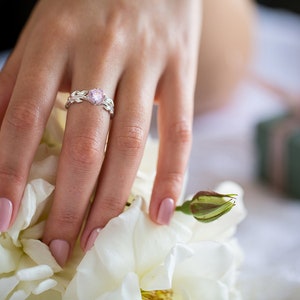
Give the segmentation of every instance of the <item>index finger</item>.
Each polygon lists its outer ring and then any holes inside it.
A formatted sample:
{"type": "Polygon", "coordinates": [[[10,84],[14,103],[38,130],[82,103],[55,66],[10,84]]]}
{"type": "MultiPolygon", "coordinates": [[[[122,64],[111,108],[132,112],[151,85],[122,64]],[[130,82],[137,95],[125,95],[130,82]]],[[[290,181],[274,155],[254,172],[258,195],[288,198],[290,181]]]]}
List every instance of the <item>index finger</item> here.
{"type": "Polygon", "coordinates": [[[64,66],[63,56],[56,53],[60,53],[57,48],[46,51],[40,46],[33,45],[23,58],[11,98],[4,118],[1,126],[0,137],[0,199],[1,217],[0,226],[2,231],[6,231],[14,220],[17,214],[31,164],[37,148],[40,142],[44,129],[46,123],[54,103],[62,75],[64,66]]]}

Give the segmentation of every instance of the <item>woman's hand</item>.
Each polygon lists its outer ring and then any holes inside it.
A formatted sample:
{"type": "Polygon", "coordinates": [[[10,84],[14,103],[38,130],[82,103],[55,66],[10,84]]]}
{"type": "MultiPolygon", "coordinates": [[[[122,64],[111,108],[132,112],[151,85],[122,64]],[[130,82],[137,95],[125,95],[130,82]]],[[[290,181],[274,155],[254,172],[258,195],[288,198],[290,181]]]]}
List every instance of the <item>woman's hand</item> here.
{"type": "Polygon", "coordinates": [[[151,0],[40,0],[35,9],[16,46],[0,75],[0,230],[5,231],[15,220],[27,179],[28,173],[58,91],[86,90],[100,87],[115,103],[115,113],[111,122],[109,113],[102,108],[88,103],[72,104],[68,111],[65,133],[59,163],[54,200],[44,233],[44,242],[48,244],[53,254],[61,265],[65,264],[83,225],[81,244],[84,249],[90,248],[99,232],[111,218],[121,213],[128,198],[143,152],[149,129],[154,100],[159,105],[158,114],[160,146],[156,177],[150,207],[150,218],[160,224],[168,224],[173,212],[175,203],[180,194],[190,151],[194,93],[201,26],[201,0],[151,0]],[[89,206],[91,196],[95,191],[94,202],[89,206]],[[106,152],[104,153],[108,132],[109,136],[106,152]]]}

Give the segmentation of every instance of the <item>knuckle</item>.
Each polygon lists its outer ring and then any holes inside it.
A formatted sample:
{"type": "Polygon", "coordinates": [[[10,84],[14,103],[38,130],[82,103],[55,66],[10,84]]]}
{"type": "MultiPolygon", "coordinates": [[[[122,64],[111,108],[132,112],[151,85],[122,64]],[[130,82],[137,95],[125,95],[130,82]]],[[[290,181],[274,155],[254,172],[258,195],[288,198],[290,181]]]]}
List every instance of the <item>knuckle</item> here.
{"type": "Polygon", "coordinates": [[[100,142],[94,137],[92,136],[78,136],[70,139],[67,143],[67,147],[68,147],[67,151],[68,155],[73,163],[74,163],[81,166],[84,165],[88,166],[88,167],[92,165],[101,158],[104,154],[101,150],[100,142]]]}
{"type": "Polygon", "coordinates": [[[75,24],[72,19],[71,14],[67,14],[62,11],[60,14],[53,15],[53,12],[49,12],[40,22],[40,26],[35,26],[35,33],[44,43],[48,44],[49,41],[58,40],[64,42],[75,36],[76,28],[75,24]],[[55,19],[55,22],[52,21],[55,19]]]}
{"type": "Polygon", "coordinates": [[[135,155],[139,153],[143,147],[144,140],[145,134],[144,130],[141,127],[137,126],[127,126],[122,129],[120,133],[117,137],[117,146],[119,151],[123,153],[132,156],[130,155],[135,155]]]}
{"type": "Polygon", "coordinates": [[[33,104],[29,104],[29,102],[25,101],[24,104],[13,107],[10,111],[6,120],[9,125],[13,127],[13,129],[24,132],[33,130],[34,129],[39,128],[42,124],[42,120],[40,110],[37,106],[33,104]]]}
{"type": "Polygon", "coordinates": [[[58,228],[64,228],[64,231],[68,231],[71,227],[73,229],[75,228],[74,225],[76,225],[81,224],[82,220],[81,216],[77,214],[75,209],[63,209],[65,210],[61,210],[56,216],[56,220],[55,223],[58,228]]]}
{"type": "Polygon", "coordinates": [[[118,26],[117,25],[115,21],[110,21],[106,30],[105,35],[105,39],[101,38],[100,39],[98,35],[95,36],[95,44],[100,43],[103,50],[104,54],[108,55],[112,51],[123,51],[126,47],[126,35],[122,27],[118,26]]]}
{"type": "Polygon", "coordinates": [[[158,182],[162,185],[163,190],[174,197],[176,199],[180,193],[182,187],[184,175],[180,172],[172,171],[174,172],[169,172],[157,178],[158,182]]]}
{"type": "Polygon", "coordinates": [[[181,186],[183,179],[183,174],[180,172],[172,171],[174,172],[168,172],[163,179],[163,181],[168,183],[171,186],[181,186]]]}
{"type": "Polygon", "coordinates": [[[7,183],[8,183],[12,186],[16,186],[24,184],[24,183],[26,180],[26,175],[24,174],[19,173],[18,171],[12,168],[6,168],[1,166],[0,169],[0,181],[2,184],[7,183]]]}
{"type": "Polygon", "coordinates": [[[107,216],[106,215],[107,220],[105,221],[109,221],[109,219],[110,219],[117,216],[123,212],[126,201],[126,199],[122,199],[122,197],[110,196],[106,196],[101,204],[101,207],[104,212],[106,212],[107,216]]]}
{"type": "Polygon", "coordinates": [[[190,145],[192,141],[192,131],[191,126],[188,122],[184,121],[181,121],[176,123],[170,128],[172,128],[171,132],[172,142],[176,144],[185,144],[190,145]]]}

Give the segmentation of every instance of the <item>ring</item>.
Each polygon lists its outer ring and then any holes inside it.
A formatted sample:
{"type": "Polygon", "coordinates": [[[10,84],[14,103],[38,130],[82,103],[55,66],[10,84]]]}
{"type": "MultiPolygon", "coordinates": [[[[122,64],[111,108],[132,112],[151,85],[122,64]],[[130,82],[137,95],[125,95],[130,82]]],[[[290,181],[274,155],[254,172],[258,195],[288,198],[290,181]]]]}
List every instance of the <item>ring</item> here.
{"type": "Polygon", "coordinates": [[[73,91],[68,98],[66,102],[65,107],[67,109],[74,103],[82,103],[83,101],[87,101],[93,105],[100,106],[101,104],[105,110],[109,112],[111,117],[113,117],[114,111],[114,103],[112,99],[106,96],[106,95],[103,90],[99,88],[89,90],[73,91]]]}

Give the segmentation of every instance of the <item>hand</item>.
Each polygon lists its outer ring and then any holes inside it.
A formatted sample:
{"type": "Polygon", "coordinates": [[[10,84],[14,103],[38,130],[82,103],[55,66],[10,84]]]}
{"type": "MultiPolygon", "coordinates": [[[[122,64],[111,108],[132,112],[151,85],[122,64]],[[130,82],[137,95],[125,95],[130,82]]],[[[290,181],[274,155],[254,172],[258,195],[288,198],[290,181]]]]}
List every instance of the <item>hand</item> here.
{"type": "Polygon", "coordinates": [[[16,217],[32,161],[41,138],[58,91],[72,91],[101,87],[115,103],[115,114],[111,122],[108,111],[88,103],[72,104],[68,111],[64,140],[60,156],[53,204],[46,226],[43,239],[61,265],[65,264],[84,224],[81,243],[83,249],[91,248],[98,232],[109,220],[122,212],[127,199],[142,156],[149,129],[154,100],[159,106],[158,115],[160,144],[159,157],[149,213],[152,220],[160,224],[167,224],[172,215],[176,200],[180,194],[190,151],[194,93],[201,26],[201,0],[148,1],[110,0],[41,0],[37,5],[16,46],[0,75],[0,120],[1,124],[0,141],[0,228],[4,231],[13,223],[16,217]],[[109,137],[105,156],[104,151],[108,132],[109,137]],[[95,191],[93,203],[89,206],[91,196],[95,191]]]}

